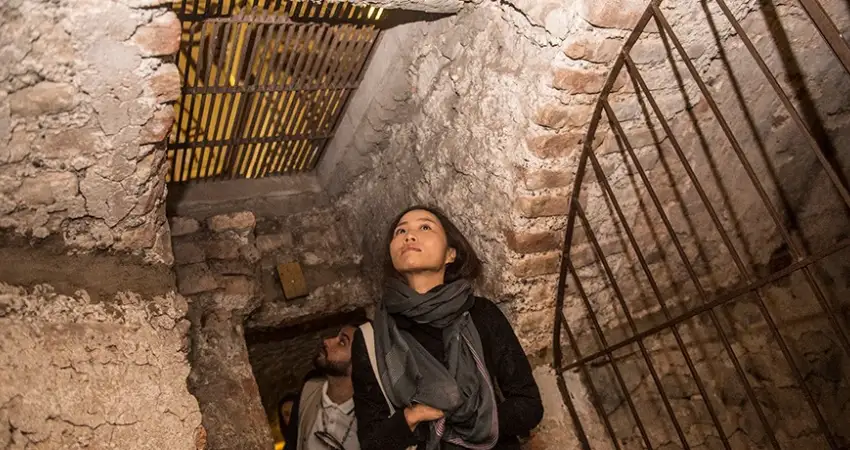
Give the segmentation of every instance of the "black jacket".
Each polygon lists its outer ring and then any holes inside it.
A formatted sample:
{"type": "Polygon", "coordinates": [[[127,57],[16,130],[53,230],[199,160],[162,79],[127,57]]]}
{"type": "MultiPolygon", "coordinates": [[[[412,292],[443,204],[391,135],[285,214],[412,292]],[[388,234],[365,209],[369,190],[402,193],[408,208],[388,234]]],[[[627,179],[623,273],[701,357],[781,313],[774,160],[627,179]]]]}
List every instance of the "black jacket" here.
{"type": "MultiPolygon", "coordinates": [[[[539,390],[532,376],[530,365],[507,319],[495,304],[487,299],[476,297],[469,312],[481,338],[486,366],[497,388],[499,428],[499,441],[494,448],[500,450],[520,449],[518,436],[529,433],[542,420],[543,410],[539,390]]],[[[355,413],[358,421],[358,433],[361,450],[402,450],[409,446],[424,444],[428,434],[428,427],[422,424],[411,433],[401,410],[388,419],[389,411],[370,364],[363,336],[358,329],[354,337],[352,352],[352,376],[354,388],[355,413]]],[[[432,327],[416,324],[402,317],[395,317],[398,327],[405,329],[439,361],[445,361],[441,330],[432,327]]]]}

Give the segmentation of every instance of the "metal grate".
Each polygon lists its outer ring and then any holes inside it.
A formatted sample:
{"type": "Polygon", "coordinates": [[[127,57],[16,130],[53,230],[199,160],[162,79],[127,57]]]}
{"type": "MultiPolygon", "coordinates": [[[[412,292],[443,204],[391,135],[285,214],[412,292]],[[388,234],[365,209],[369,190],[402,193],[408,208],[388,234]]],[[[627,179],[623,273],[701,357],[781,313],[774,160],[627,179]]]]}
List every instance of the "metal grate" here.
{"type": "MultiPolygon", "coordinates": [[[[832,334],[835,352],[850,357],[850,341],[837,306],[818,281],[815,265],[850,249],[849,223],[835,242],[818,251],[808,252],[771,199],[747,152],[724,113],[667,18],[673,8],[653,0],[619,54],[596,106],[580,159],[571,198],[558,291],[553,346],[559,387],[583,448],[591,448],[591,438],[609,448],[624,448],[624,429],[611,425],[610,398],[599,392],[606,387],[595,369],[604,365],[614,372],[608,384],[618,386],[624,401],[620,404],[635,428],[634,447],[655,448],[647,428],[653,425],[640,417],[648,412],[640,409],[617,353],[631,348],[642,366],[649,370],[648,382],[641,389],[655,389],[659,406],[656,417],[671,423],[671,448],[690,448],[685,427],[672,402],[648,343],[663,333],[671,335],[674,351],[682,358],[698,394],[691,400],[706,412],[707,426],[716,430],[717,448],[733,448],[722,412],[706,384],[711,364],[695,363],[693,343],[685,343],[682,330],[687,321],[701,317],[717,338],[721,354],[733,369],[743,394],[754,414],[743,432],[756,434],[753,428],[761,427],[767,447],[780,448],[775,427],[778,419],[764,410],[764,397],[759,395],[736,352],[733,340],[721,314],[731,305],[750,302],[763,324],[770,341],[780,350],[778,360],[801,393],[804,415],[814,422],[820,440],[817,448],[847,448],[849,440],[838,437],[839,421],[845,425],[847,417],[828,417],[819,403],[795,354],[766,303],[764,290],[773,283],[792,277],[803,280],[812,294],[812,306],[824,320],[824,330],[832,334]],[[731,150],[729,157],[735,160],[766,211],[765,221],[772,224],[789,255],[784,264],[775,264],[760,272],[749,268],[739,249],[737,238],[724,227],[724,218],[697,175],[690,148],[676,132],[639,65],[630,54],[647,34],[667,40],[670,56],[693,82],[692,91],[709,107],[705,115],[716,122],[731,150]],[[715,243],[729,254],[736,282],[712,292],[704,284],[704,270],[695,263],[693,247],[675,228],[670,206],[661,202],[660,191],[667,188],[643,166],[647,159],[633,145],[612,100],[616,90],[619,96],[640,97],[645,107],[639,115],[652,119],[675,164],[680,164],[683,179],[693,188],[695,201],[707,212],[707,224],[719,237],[715,243]],[[627,159],[635,183],[646,193],[644,207],[659,218],[664,240],[672,246],[675,263],[693,288],[694,301],[678,308],[668,303],[667,294],[653,269],[653,258],[624,211],[623,199],[618,197],[618,185],[599,150],[600,136],[609,131],[617,150],[627,159]],[[613,253],[632,253],[637,261],[632,267],[647,283],[660,321],[641,330],[634,314],[635,298],[618,281],[619,267],[610,262],[613,253]],[[623,232],[626,250],[614,252],[599,237],[603,233],[587,208],[589,188],[596,188],[623,232]],[[590,277],[579,266],[579,259],[590,259],[610,290],[607,304],[595,300],[587,288],[590,277]],[[610,341],[599,312],[605,308],[622,311],[625,333],[610,341]],[[576,374],[597,416],[592,418],[575,407],[579,393],[569,391],[565,373],[576,374]],[[568,317],[564,306],[581,310],[587,327],[575,327],[576,316],[568,317]],[[581,333],[600,350],[585,351],[579,337],[581,333]],[[623,92],[621,81],[628,76],[634,89],[623,92]]],[[[840,170],[809,117],[800,114],[787,94],[749,36],[724,0],[710,2],[727,21],[766,82],[765,91],[777,95],[782,111],[796,126],[805,150],[825,173],[824,184],[833,186],[838,209],[850,208],[850,192],[840,170]]],[[[850,49],[818,0],[798,0],[801,6],[846,73],[850,75],[850,49]]]]}
{"type": "Polygon", "coordinates": [[[375,23],[385,15],[381,9],[354,5],[346,2],[326,2],[266,0],[248,1],[183,0],[174,4],[183,25],[182,44],[176,61],[183,80],[182,95],[176,107],[176,121],[168,143],[170,166],[169,182],[180,182],[199,179],[255,178],[312,170],[334,132],[347,100],[359,84],[361,75],[379,33],[375,23]]]}

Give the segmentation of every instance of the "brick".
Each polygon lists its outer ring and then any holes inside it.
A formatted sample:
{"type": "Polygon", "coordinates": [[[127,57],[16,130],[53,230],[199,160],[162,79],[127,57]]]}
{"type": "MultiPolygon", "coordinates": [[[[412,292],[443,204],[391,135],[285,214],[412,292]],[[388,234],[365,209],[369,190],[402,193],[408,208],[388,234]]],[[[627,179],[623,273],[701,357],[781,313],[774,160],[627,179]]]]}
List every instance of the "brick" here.
{"type": "Polygon", "coordinates": [[[223,239],[205,242],[204,247],[207,257],[211,259],[230,260],[240,258],[240,249],[242,245],[239,242],[231,240],[223,239]]]}
{"type": "Polygon", "coordinates": [[[541,189],[567,187],[571,185],[573,181],[573,172],[566,170],[541,169],[537,170],[527,169],[520,172],[519,176],[524,184],[525,188],[532,191],[541,189]]]}
{"type": "Polygon", "coordinates": [[[180,241],[174,243],[173,247],[173,251],[176,264],[181,265],[197,263],[205,261],[205,254],[202,248],[197,244],[193,242],[178,242],[180,241]]]}
{"type": "Polygon", "coordinates": [[[561,158],[571,156],[580,148],[584,141],[584,133],[576,132],[566,132],[564,133],[531,137],[528,141],[529,148],[537,157],[546,159],[551,158],[561,158]]]}
{"type": "Polygon", "coordinates": [[[169,219],[172,237],[178,237],[194,233],[198,231],[200,227],[199,222],[193,218],[175,216],[169,219]]]}
{"type": "Polygon", "coordinates": [[[555,104],[553,105],[545,105],[539,108],[532,119],[536,124],[553,129],[559,129],[567,127],[574,128],[583,127],[590,122],[595,105],[590,104],[568,105],[555,104]]]}
{"type": "Polygon", "coordinates": [[[606,77],[606,72],[596,69],[572,68],[555,69],[552,86],[556,89],[563,90],[570,93],[585,94],[596,94],[602,91],[606,77]]]}
{"type": "Polygon", "coordinates": [[[600,28],[633,29],[646,7],[646,2],[636,2],[629,0],[608,0],[604,1],[594,0],[581,0],[578,9],[578,13],[584,20],[593,25],[600,28]]]}
{"type": "Polygon", "coordinates": [[[524,217],[532,218],[564,215],[568,212],[569,202],[569,197],[565,196],[522,196],[517,199],[516,207],[524,217]]]}
{"type": "Polygon", "coordinates": [[[181,80],[179,72],[175,64],[163,64],[158,69],[150,78],[150,87],[156,97],[158,102],[162,103],[173,102],[179,99],[181,88],[181,80]]]}
{"type": "Polygon", "coordinates": [[[190,295],[212,291],[218,288],[217,280],[212,275],[207,265],[203,263],[199,263],[178,267],[176,268],[177,276],[177,283],[180,294],[185,295],[190,295]]]}
{"type": "Polygon", "coordinates": [[[45,81],[32,86],[21,89],[9,95],[7,99],[11,116],[29,116],[33,117],[45,114],[55,114],[72,110],[77,104],[75,96],[76,92],[74,87],[70,84],[45,81]]]}
{"type": "Polygon", "coordinates": [[[214,216],[208,219],[207,223],[210,229],[215,232],[220,232],[230,230],[253,229],[256,225],[256,218],[253,212],[246,211],[235,213],[225,214],[214,216]]]}
{"type": "Polygon", "coordinates": [[[509,248],[515,252],[524,254],[533,253],[538,253],[558,249],[562,244],[562,238],[561,233],[554,231],[533,232],[525,231],[508,230],[504,233],[509,248]]]}
{"type": "Polygon", "coordinates": [[[163,56],[175,54],[178,51],[181,37],[181,24],[179,19],[174,12],[169,12],[156,18],[146,25],[139,28],[133,36],[132,40],[138,45],[143,56],[163,56]]]}
{"type": "Polygon", "coordinates": [[[584,60],[589,62],[607,64],[612,62],[620,52],[624,42],[618,38],[610,38],[600,39],[596,37],[589,38],[578,38],[570,41],[565,45],[564,50],[565,55],[570,58],[576,60],[584,60]]]}
{"type": "Polygon", "coordinates": [[[528,278],[557,273],[559,272],[561,255],[559,251],[554,251],[549,253],[536,255],[530,255],[517,262],[512,269],[512,273],[518,278],[528,278]]]}

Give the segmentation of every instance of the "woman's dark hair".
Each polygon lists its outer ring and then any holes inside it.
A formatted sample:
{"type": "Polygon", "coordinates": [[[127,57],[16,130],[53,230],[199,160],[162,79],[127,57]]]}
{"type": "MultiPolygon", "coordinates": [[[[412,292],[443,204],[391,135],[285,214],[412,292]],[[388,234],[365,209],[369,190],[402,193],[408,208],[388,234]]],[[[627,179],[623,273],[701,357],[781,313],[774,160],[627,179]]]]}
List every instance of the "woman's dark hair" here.
{"type": "Polygon", "coordinates": [[[396,216],[392,222],[386,235],[384,249],[386,257],[384,266],[385,276],[401,278],[400,274],[394,268],[389,250],[397,226],[402,217],[409,212],[419,210],[429,212],[437,218],[445,231],[447,239],[448,247],[456,250],[456,260],[446,266],[445,280],[446,284],[463,278],[473,282],[481,273],[481,263],[473,247],[456,226],[451,222],[443,211],[437,207],[421,205],[415,205],[406,209],[396,216]]]}
{"type": "MultiPolygon", "coordinates": [[[[293,402],[293,407],[295,401],[297,398],[297,394],[290,393],[283,396],[280,400],[277,405],[277,413],[279,422],[279,427],[285,432],[284,423],[284,419],[282,411],[283,406],[287,402],[293,402]]],[[[288,424],[285,425],[288,426],[288,424]]]]}

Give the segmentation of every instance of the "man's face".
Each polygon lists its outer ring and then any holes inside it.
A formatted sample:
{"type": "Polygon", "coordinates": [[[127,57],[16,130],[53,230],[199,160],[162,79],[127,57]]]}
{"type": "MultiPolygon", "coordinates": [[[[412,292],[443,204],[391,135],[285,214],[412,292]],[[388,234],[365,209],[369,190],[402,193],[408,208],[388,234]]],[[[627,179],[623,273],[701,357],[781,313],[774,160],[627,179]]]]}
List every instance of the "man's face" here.
{"type": "Polygon", "coordinates": [[[354,327],[347,326],[342,328],[336,336],[325,339],[322,343],[318,353],[314,361],[316,367],[321,370],[327,375],[332,376],[349,376],[351,368],[351,346],[355,329],[354,327]]]}

